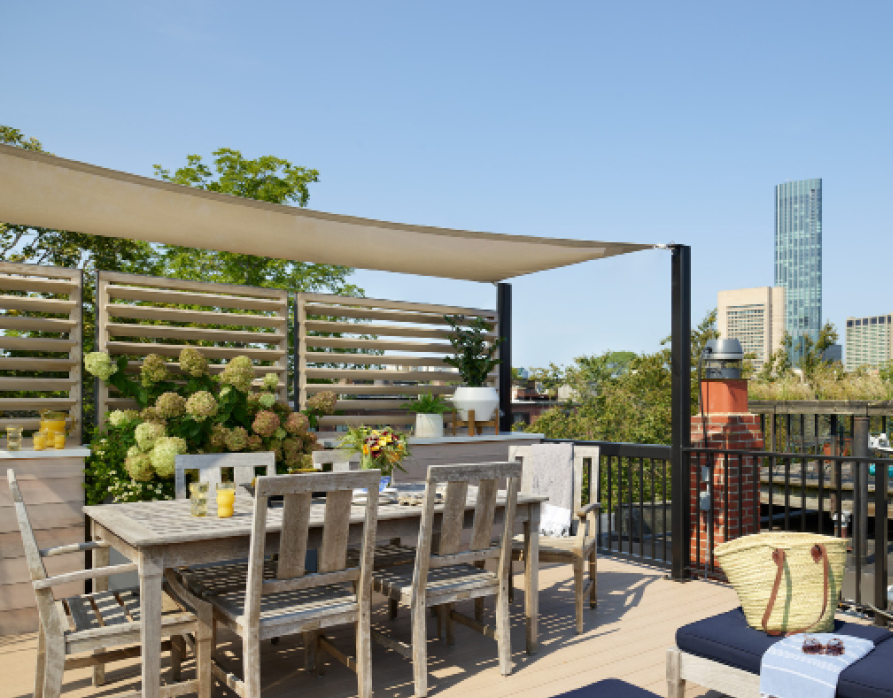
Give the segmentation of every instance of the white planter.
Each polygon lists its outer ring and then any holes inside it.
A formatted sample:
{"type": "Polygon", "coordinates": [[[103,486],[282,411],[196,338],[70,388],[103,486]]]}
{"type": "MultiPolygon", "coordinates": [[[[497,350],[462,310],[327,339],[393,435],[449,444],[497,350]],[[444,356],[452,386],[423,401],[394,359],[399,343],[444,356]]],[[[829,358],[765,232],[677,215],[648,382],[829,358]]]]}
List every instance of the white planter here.
{"type": "Polygon", "coordinates": [[[475,420],[479,422],[491,420],[499,404],[499,397],[497,391],[492,386],[478,387],[462,387],[456,389],[452,399],[461,420],[468,420],[468,410],[475,410],[475,420]]]}
{"type": "Polygon", "coordinates": [[[436,438],[443,436],[443,415],[438,413],[429,414],[417,413],[416,416],[414,435],[417,437],[436,438]]]}

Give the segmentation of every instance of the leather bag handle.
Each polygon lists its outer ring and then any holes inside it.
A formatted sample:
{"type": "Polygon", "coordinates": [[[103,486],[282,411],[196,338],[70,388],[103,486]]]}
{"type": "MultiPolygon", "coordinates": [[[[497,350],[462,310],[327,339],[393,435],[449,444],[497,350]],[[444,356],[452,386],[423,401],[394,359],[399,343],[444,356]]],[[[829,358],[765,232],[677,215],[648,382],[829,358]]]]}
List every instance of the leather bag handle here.
{"type": "Polygon", "coordinates": [[[772,557],[777,567],[777,572],[768,604],[762,619],[763,630],[770,636],[791,635],[806,632],[819,623],[824,616],[827,609],[830,581],[830,565],[826,549],[823,544],[816,544],[810,550],[814,563],[824,562],[823,569],[823,602],[822,609],[816,621],[805,628],[789,631],[785,634],[781,631],[769,631],[768,622],[775,604],[783,575],[785,558],[785,551],[781,548],[777,548],[772,552],[772,557]]]}

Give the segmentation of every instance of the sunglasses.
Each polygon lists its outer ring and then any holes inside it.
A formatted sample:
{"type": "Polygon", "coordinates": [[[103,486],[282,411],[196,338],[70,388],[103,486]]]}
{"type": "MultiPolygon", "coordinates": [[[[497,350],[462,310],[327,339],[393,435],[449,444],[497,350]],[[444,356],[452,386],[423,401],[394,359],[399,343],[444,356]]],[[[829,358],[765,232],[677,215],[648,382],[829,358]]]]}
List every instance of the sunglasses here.
{"type": "Polygon", "coordinates": [[[817,655],[821,654],[833,656],[839,656],[845,653],[845,649],[844,644],[842,640],[838,638],[832,638],[825,646],[814,637],[808,636],[804,640],[802,650],[805,654],[817,655]]]}

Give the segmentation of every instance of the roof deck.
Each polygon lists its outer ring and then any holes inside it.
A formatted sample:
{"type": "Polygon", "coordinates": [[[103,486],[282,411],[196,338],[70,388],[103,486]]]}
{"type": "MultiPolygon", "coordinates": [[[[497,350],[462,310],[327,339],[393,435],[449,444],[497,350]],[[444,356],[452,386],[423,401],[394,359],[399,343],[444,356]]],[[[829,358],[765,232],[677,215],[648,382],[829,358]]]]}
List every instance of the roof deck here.
{"type": "MultiPolygon", "coordinates": [[[[618,677],[666,697],[665,650],[674,644],[674,632],[679,626],[738,606],[737,598],[730,586],[701,581],[679,584],[665,579],[663,571],[606,558],[599,558],[599,606],[595,612],[587,612],[586,633],[577,637],[574,631],[572,579],[569,566],[547,565],[540,572],[540,652],[529,658],[524,651],[523,591],[517,589],[513,611],[513,675],[504,678],[498,673],[495,642],[457,625],[455,646],[447,647],[436,639],[436,622],[429,622],[429,696],[443,698],[547,698],[610,677],[618,677]]],[[[264,697],[289,698],[299,693],[304,698],[349,698],[357,695],[355,676],[335,662],[327,664],[325,676],[315,677],[304,672],[302,640],[297,636],[282,638],[278,645],[265,644],[262,662],[264,697]]],[[[36,634],[0,638],[0,673],[4,678],[3,695],[15,698],[31,696],[36,645],[36,634]]],[[[110,696],[140,687],[138,660],[108,666],[106,686],[93,688],[90,669],[66,672],[63,694],[66,698],[110,696]]],[[[373,685],[376,697],[411,698],[413,691],[411,663],[395,653],[373,644],[373,685]]],[[[388,621],[384,598],[377,596],[373,624],[409,641],[409,610],[402,608],[397,621],[388,621]]],[[[224,661],[237,662],[242,650],[234,637],[221,630],[219,645],[224,661]]],[[[328,634],[338,647],[352,654],[353,641],[349,627],[328,634]]],[[[699,687],[689,686],[687,697],[713,695],[699,687]]],[[[218,685],[214,690],[214,696],[235,695],[218,685]]],[[[192,658],[184,665],[184,679],[192,674],[192,658]]],[[[516,586],[523,584],[523,577],[517,576],[516,586]]]]}

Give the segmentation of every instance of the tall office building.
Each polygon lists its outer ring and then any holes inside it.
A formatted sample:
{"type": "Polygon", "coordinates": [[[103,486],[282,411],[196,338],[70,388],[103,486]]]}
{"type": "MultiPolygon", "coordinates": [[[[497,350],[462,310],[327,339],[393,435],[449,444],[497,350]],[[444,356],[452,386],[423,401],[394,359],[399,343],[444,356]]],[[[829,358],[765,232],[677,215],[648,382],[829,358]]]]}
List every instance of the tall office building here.
{"type": "Polygon", "coordinates": [[[801,355],[798,349],[801,337],[809,336],[814,342],[818,340],[822,319],[822,179],[809,179],[777,185],[775,189],[775,285],[785,289],[785,328],[792,337],[792,361],[797,364],[801,355]]]}
{"type": "Polygon", "coordinates": [[[886,315],[857,318],[849,317],[846,323],[846,371],[852,371],[863,366],[878,368],[889,362],[893,357],[893,315],[886,315]]]}
{"type": "Polygon", "coordinates": [[[717,310],[717,329],[721,338],[738,339],[745,353],[752,354],[754,367],[759,370],[772,353],[780,347],[785,325],[785,290],[779,287],[761,287],[746,289],[720,291],[718,295],[717,310]]]}

